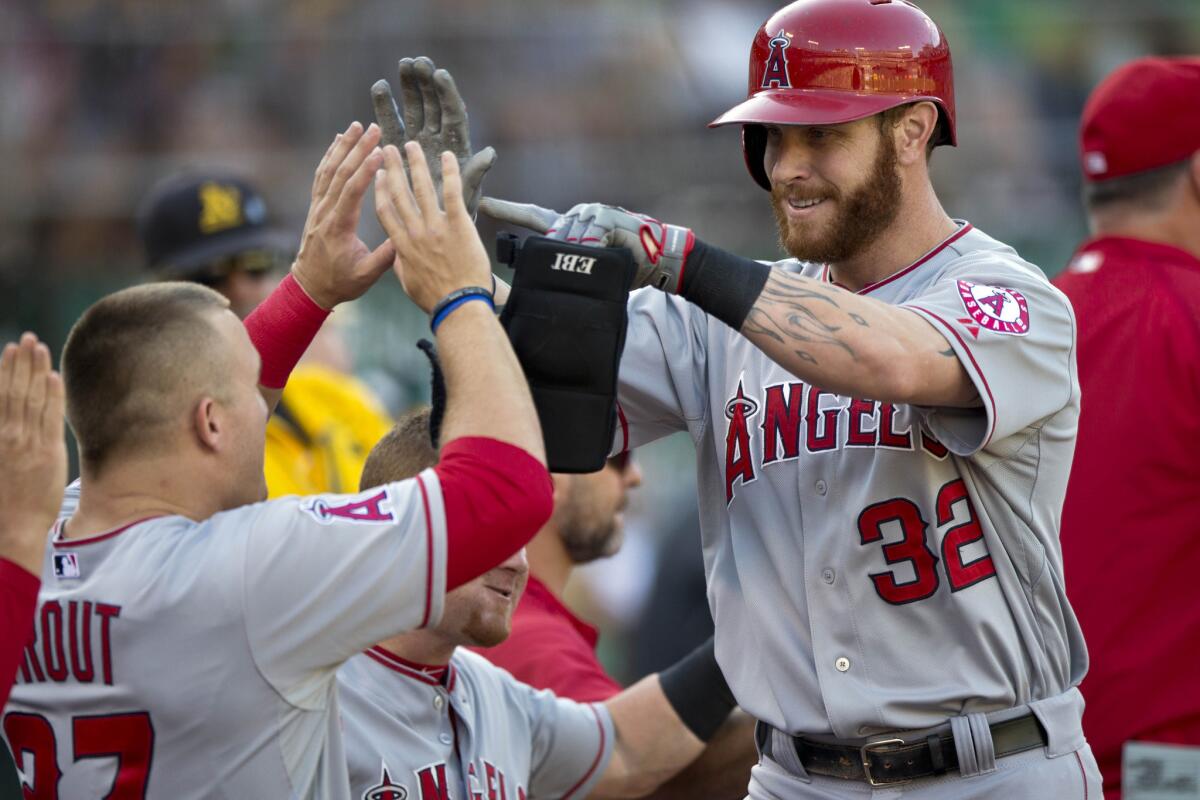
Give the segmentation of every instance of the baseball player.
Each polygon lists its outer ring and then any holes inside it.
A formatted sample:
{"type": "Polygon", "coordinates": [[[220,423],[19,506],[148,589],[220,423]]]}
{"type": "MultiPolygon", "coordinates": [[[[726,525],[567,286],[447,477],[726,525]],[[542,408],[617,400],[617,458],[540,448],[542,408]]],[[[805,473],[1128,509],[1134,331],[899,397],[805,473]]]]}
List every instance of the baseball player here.
{"type": "MultiPolygon", "coordinates": [[[[536,689],[464,648],[499,644],[509,635],[514,610],[526,584],[529,569],[523,549],[495,568],[447,594],[439,625],[390,638],[349,661],[338,673],[353,797],[429,800],[613,797],[642,796],[697,756],[723,716],[700,728],[686,722],[690,708],[716,692],[728,696],[728,690],[709,654],[709,672],[696,673],[687,660],[597,704],[579,702],[536,689]]],[[[429,411],[424,408],[408,415],[372,450],[362,477],[363,490],[418,474],[438,460],[430,440],[429,411]]]]}
{"type": "Polygon", "coordinates": [[[242,325],[221,295],[190,283],[161,283],[120,291],[94,304],[75,325],[62,355],[67,414],[80,445],[83,478],[76,512],[58,524],[45,554],[34,638],[26,649],[2,724],[29,797],[348,797],[348,779],[338,720],[334,673],[345,660],[381,639],[439,622],[444,593],[491,569],[523,545],[549,516],[551,497],[540,431],[524,379],[488,304],[458,297],[453,307],[439,300],[488,279],[489,266],[467,217],[454,163],[445,171],[446,214],[425,202],[434,190],[423,161],[412,169],[421,208],[404,205],[405,236],[371,251],[355,234],[363,196],[380,165],[379,130],[355,124],[336,138],[317,170],[306,236],[290,276],[242,325]],[[420,308],[434,311],[449,397],[439,465],[413,478],[356,495],[320,495],[263,502],[263,433],[269,405],[329,310],[364,293],[396,260],[405,289],[420,308]]]}
{"type": "MultiPolygon", "coordinates": [[[[639,485],[642,475],[626,451],[612,456],[601,471],[589,474],[554,474],[556,512],[527,548],[531,574],[513,616],[511,635],[492,647],[474,649],[522,682],[572,700],[588,702],[608,700],[622,689],[607,673],[596,656],[597,632],[558,599],[575,565],[611,554],[619,547],[623,527],[618,511],[624,506],[626,489],[639,485]]],[[[465,104],[450,74],[425,57],[399,60],[399,83],[404,98],[402,119],[388,82],[381,79],[372,88],[372,97],[385,141],[401,142],[410,135],[427,154],[449,148],[463,164],[464,195],[480,196],[480,184],[496,157],[491,147],[472,155],[465,104]]],[[[754,754],[751,718],[737,711],[714,734],[703,754],[654,793],[655,798],[693,797],[700,787],[709,798],[742,797],[754,754]]],[[[410,474],[414,450],[431,457],[417,446],[426,437],[405,435],[406,446],[376,447],[372,457],[374,464],[390,463],[392,474],[410,474]]]]}
{"type": "Polygon", "coordinates": [[[1195,597],[1195,575],[1200,563],[1195,546],[1200,530],[1200,464],[1195,457],[1200,438],[1198,363],[1200,356],[1200,146],[1200,57],[1138,59],[1119,68],[1096,87],[1084,109],[1080,137],[1085,203],[1093,237],[1083,243],[1055,284],[1072,300],[1079,316],[1079,382],[1088,395],[1104,400],[1086,404],[1080,419],[1078,450],[1063,509],[1062,540],[1068,589],[1094,659],[1081,689],[1088,703],[1083,726],[1097,756],[1108,800],[1200,796],[1200,702],[1193,659],[1177,655],[1193,651],[1200,613],[1195,597]]]}
{"type": "Polygon", "coordinates": [[[49,349],[31,333],[25,333],[17,344],[6,344],[0,357],[0,464],[4,465],[0,492],[0,572],[0,709],[6,702],[24,645],[28,638],[38,593],[46,532],[53,523],[63,496],[67,465],[63,423],[63,389],[60,376],[52,370],[49,349]]]}
{"type": "Polygon", "coordinates": [[[620,375],[618,452],[682,430],[696,441],[704,553],[719,661],[741,707],[758,718],[762,757],[749,785],[751,798],[857,798],[870,786],[904,785],[905,796],[925,798],[1086,798],[1099,792],[1099,774],[1080,726],[1083,703],[1077,688],[1088,663],[1080,630],[1064,593],[1057,527],[1074,446],[1079,404],[1073,315],[1067,299],[1012,249],[943,210],[930,181],[927,161],[934,146],[956,143],[950,48],[936,24],[913,4],[899,0],[798,0],[768,18],[752,41],[748,98],[712,124],[741,124],[746,164],[756,184],[769,192],[788,260],[766,265],[719,250],[687,229],[603,204],[579,205],[564,215],[484,198],[481,211],[564,240],[632,249],[645,290],[634,294],[620,375]]]}

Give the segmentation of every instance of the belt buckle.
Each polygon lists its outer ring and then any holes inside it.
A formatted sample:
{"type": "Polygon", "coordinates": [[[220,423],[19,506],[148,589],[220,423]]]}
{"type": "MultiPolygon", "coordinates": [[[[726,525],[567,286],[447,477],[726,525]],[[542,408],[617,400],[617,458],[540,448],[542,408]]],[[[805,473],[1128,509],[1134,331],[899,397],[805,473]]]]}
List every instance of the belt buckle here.
{"type": "Polygon", "coordinates": [[[876,749],[891,745],[903,745],[908,744],[904,739],[894,738],[865,743],[860,748],[860,758],[866,780],[871,787],[898,785],[911,782],[912,778],[906,778],[894,780],[877,780],[872,774],[868,754],[876,749]]]}

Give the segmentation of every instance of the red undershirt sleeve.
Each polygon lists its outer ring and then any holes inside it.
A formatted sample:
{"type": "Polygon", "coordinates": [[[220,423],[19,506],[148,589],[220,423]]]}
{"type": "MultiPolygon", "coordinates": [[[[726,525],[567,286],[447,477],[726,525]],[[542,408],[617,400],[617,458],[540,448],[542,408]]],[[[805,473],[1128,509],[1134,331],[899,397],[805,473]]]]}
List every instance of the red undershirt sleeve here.
{"type": "Polygon", "coordinates": [[[22,654],[31,634],[33,618],[41,579],[7,559],[0,559],[0,710],[6,704],[22,654]]]}
{"type": "Polygon", "coordinates": [[[553,488],[547,468],[523,449],[494,439],[482,437],[461,437],[442,446],[440,462],[434,468],[438,475],[444,502],[447,532],[447,592],[466,583],[503,562],[527,543],[548,519],[553,509],[553,488]]]}

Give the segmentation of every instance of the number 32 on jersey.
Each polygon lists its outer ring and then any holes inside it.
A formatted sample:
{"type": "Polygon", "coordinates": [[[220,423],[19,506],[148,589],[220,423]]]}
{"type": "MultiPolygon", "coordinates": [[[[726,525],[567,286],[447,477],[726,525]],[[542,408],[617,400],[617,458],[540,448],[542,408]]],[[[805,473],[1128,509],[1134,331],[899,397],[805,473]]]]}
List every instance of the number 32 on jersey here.
{"type": "MultiPolygon", "coordinates": [[[[910,564],[914,578],[900,582],[893,570],[869,574],[877,594],[887,602],[898,605],[920,601],[930,597],[940,588],[939,557],[929,545],[926,533],[928,526],[917,503],[907,498],[893,498],[868,506],[859,515],[857,525],[861,544],[865,546],[882,543],[883,556],[889,565],[910,564]],[[885,532],[889,527],[898,527],[902,535],[899,540],[886,541],[885,532]]],[[[986,552],[968,561],[962,551],[976,542],[982,548],[983,534],[962,478],[945,483],[936,496],[936,521],[939,528],[945,527],[941,545],[941,561],[952,592],[957,592],[995,575],[996,571],[991,556],[986,552]],[[954,525],[956,506],[965,507],[966,520],[954,525]]]]}

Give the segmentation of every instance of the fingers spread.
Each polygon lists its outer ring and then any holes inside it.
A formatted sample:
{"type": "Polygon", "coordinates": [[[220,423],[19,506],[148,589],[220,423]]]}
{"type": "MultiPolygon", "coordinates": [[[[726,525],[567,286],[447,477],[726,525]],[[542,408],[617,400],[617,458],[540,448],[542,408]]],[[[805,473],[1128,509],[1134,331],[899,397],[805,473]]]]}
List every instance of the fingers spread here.
{"type": "Polygon", "coordinates": [[[445,146],[460,159],[466,159],[470,154],[469,127],[465,104],[450,73],[442,68],[433,73],[433,83],[440,101],[442,129],[445,135],[445,146]]]}
{"type": "Polygon", "coordinates": [[[407,245],[408,237],[405,225],[398,211],[389,188],[389,170],[378,170],[375,177],[375,200],[376,214],[390,241],[400,244],[401,250],[407,245]]]}
{"type": "Polygon", "coordinates": [[[420,229],[422,225],[421,216],[411,191],[409,181],[398,149],[390,145],[384,148],[385,180],[388,196],[402,226],[406,229],[420,229]]]}
{"type": "Polygon", "coordinates": [[[414,70],[417,77],[417,83],[422,99],[422,105],[424,113],[424,122],[421,131],[428,134],[435,134],[441,131],[442,121],[441,106],[437,91],[433,82],[434,66],[432,60],[422,56],[414,60],[414,70]]]}
{"type": "Polygon", "coordinates": [[[421,91],[417,82],[413,59],[405,58],[399,61],[398,71],[403,102],[403,116],[408,135],[416,136],[422,129],[424,125],[424,112],[421,91]]]}
{"type": "Polygon", "coordinates": [[[381,133],[378,125],[372,123],[362,135],[358,137],[356,143],[336,169],[327,194],[337,202],[340,202],[340,197],[350,179],[379,143],[381,133]]]}
{"type": "Polygon", "coordinates": [[[550,232],[559,216],[557,212],[531,204],[523,204],[487,197],[483,197],[480,203],[479,210],[489,217],[533,230],[541,234],[546,234],[550,232]]]}
{"type": "Polygon", "coordinates": [[[344,230],[351,231],[357,228],[365,193],[373,178],[383,164],[383,153],[377,148],[373,148],[347,182],[337,202],[335,216],[338,225],[344,230]]]}
{"type": "Polygon", "coordinates": [[[474,213],[478,206],[482,190],[482,183],[484,178],[496,161],[496,152],[492,147],[487,147],[470,158],[462,168],[462,191],[467,204],[468,211],[474,213]]]}
{"type": "Polygon", "coordinates": [[[413,194],[422,217],[427,221],[435,219],[439,212],[437,199],[429,166],[419,145],[415,142],[408,142],[405,147],[410,173],[413,194]]]}
{"type": "Polygon", "coordinates": [[[364,260],[364,265],[373,280],[377,278],[389,269],[398,253],[390,237],[373,250],[364,260]]]}
{"type": "Polygon", "coordinates": [[[441,163],[443,186],[443,205],[448,216],[465,218],[468,223],[470,222],[463,199],[463,185],[459,170],[457,159],[453,153],[446,151],[441,154],[441,163]]]}
{"type": "Polygon", "coordinates": [[[405,128],[395,101],[390,84],[385,80],[379,80],[371,87],[371,95],[376,119],[380,127],[382,135],[381,140],[383,144],[391,144],[398,147],[402,145],[405,139],[405,128]]]}
{"type": "Polygon", "coordinates": [[[346,131],[336,137],[334,142],[318,169],[314,183],[313,197],[314,201],[327,194],[337,169],[344,160],[347,154],[358,141],[362,134],[362,125],[356,121],[350,124],[346,131]]]}

